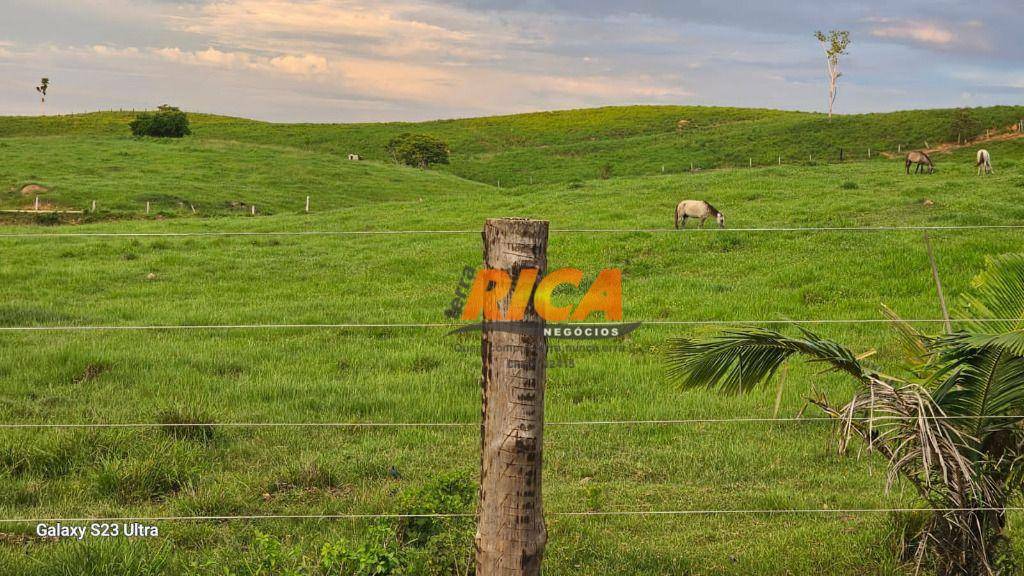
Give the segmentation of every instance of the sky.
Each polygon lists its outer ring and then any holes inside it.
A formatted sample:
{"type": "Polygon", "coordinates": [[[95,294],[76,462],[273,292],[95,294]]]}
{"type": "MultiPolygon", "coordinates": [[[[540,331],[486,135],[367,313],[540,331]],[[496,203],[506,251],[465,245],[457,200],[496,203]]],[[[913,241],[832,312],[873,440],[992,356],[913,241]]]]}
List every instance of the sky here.
{"type": "Polygon", "coordinates": [[[836,112],[851,113],[916,108],[1024,104],[1024,38],[1021,0],[957,2],[946,0],[860,1],[640,0],[378,0],[4,0],[0,13],[0,115],[39,114],[40,102],[34,88],[44,75],[52,82],[44,111],[49,114],[109,109],[142,109],[168,103],[190,110],[276,121],[345,122],[436,119],[623,104],[718,105],[824,111],[828,105],[825,55],[813,35],[814,30],[849,29],[853,43],[842,61],[836,112]]]}

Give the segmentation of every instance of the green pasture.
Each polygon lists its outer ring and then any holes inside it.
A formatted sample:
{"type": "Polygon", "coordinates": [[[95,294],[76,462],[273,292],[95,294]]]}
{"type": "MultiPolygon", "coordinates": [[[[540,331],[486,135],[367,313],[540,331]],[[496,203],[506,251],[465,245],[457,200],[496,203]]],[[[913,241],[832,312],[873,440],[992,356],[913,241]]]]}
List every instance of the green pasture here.
{"type": "MultiPolygon", "coordinates": [[[[682,113],[727,150],[701,152],[726,167],[747,154],[733,126],[765,124],[747,135],[749,142],[779,142],[770,130],[824,125],[817,115],[763,111],[652,108],[631,114],[610,110],[420,124],[450,137],[455,155],[450,169],[427,172],[393,166],[380,157],[356,164],[338,157],[354,142],[380,143],[409,125],[280,126],[213,117],[197,117],[194,137],[172,142],[132,139],[121,133],[116,115],[38,120],[0,119],[0,209],[26,206],[19,186],[35,182],[51,188],[40,199],[56,207],[81,208],[96,199],[101,210],[75,225],[43,225],[30,218],[12,219],[0,229],[0,327],[442,323],[463,267],[480,265],[482,222],[488,217],[523,216],[551,220],[550,264],[582,268],[591,279],[601,267],[622,268],[625,320],[648,322],[626,340],[593,344],[553,340],[548,381],[544,491],[550,531],[546,574],[904,574],[908,570],[897,554],[899,534],[913,519],[889,513],[567,516],[564,512],[881,508],[917,506],[912,490],[885,491],[885,462],[867,451],[835,455],[826,423],[717,423],[662,425],[572,425],[580,421],[771,417],[776,389],[736,398],[680,389],[665,382],[663,363],[667,338],[716,333],[723,326],[659,324],[672,321],[878,319],[883,302],[908,319],[938,319],[940,310],[921,230],[746,232],[748,228],[1020,225],[1024,220],[1024,148],[1019,140],[989,145],[997,174],[976,177],[970,149],[936,156],[936,174],[906,177],[899,159],[661,172],[638,151],[648,149],[683,164],[674,123],[682,113]],[[706,199],[727,215],[727,229],[672,231],[672,207],[686,198],[706,199]],[[61,236],[65,234],[170,233],[289,232],[263,236],[61,236]],[[623,159],[607,180],[587,171],[608,153],[623,159]],[[433,230],[445,233],[345,235],[342,231],[433,230]],[[563,165],[553,151],[585,148],[575,164],[563,165]],[[255,218],[238,204],[260,208],[255,218]]],[[[447,335],[447,328],[277,328],[248,329],[0,331],[0,423],[461,423],[465,426],[388,428],[227,426],[180,429],[5,429],[0,432],[0,519],[473,512],[472,503],[421,497],[451,478],[472,482],[479,462],[479,337],[447,335]]],[[[159,539],[52,541],[32,537],[35,523],[0,523],[0,574],[326,574],[323,546],[390,545],[383,534],[403,524],[388,519],[159,521],[159,539]]],[[[1023,229],[979,228],[930,232],[940,274],[952,307],[989,256],[1020,252],[1023,229]]],[[[448,519],[434,527],[452,541],[408,544],[418,559],[414,573],[456,574],[473,551],[466,520],[448,519]]],[[[813,389],[840,400],[851,391],[845,379],[800,363],[785,378],[779,416],[797,416],[813,389]]],[[[813,327],[894,370],[898,346],[884,324],[833,324],[813,327]]],[[[885,138],[922,137],[903,120],[929,117],[930,111],[891,115],[885,138]]],[[[841,117],[835,126],[881,125],[885,118],[841,117]]],[[[1017,112],[993,109],[978,113],[1001,123],[1017,112]]]]}

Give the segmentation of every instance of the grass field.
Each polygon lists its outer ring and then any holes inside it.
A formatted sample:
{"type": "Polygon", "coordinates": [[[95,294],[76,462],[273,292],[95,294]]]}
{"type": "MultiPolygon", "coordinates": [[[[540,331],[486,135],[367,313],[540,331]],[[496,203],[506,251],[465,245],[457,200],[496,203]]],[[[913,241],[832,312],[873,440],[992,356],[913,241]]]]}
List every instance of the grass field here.
{"type": "MultiPolygon", "coordinates": [[[[338,158],[357,142],[380,144],[409,125],[281,126],[212,117],[196,118],[196,136],[175,143],[130,139],[122,133],[120,115],[40,119],[0,119],[0,208],[26,205],[18,186],[33,181],[53,187],[43,198],[55,206],[82,207],[95,198],[102,210],[82,225],[42,227],[27,221],[0,227],[0,234],[405,230],[468,230],[459,234],[79,237],[0,236],[0,326],[354,323],[441,323],[463,268],[480,264],[480,229],[486,217],[513,215],[549,219],[555,229],[663,229],[667,232],[553,232],[549,249],[552,267],[623,268],[625,321],[879,318],[881,302],[909,318],[940,317],[921,231],[743,232],[743,227],[1020,225],[1024,219],[1024,145],[1018,140],[990,145],[997,174],[978,179],[969,149],[938,157],[936,175],[904,176],[901,161],[886,160],[726,169],[766,142],[784,146],[795,159],[821,135],[821,116],[754,110],[638,108],[435,123],[454,146],[450,170],[421,172],[376,161],[349,163],[338,158]],[[707,198],[727,215],[726,231],[671,233],[673,205],[683,198],[707,198]],[[689,115],[701,137],[676,135],[675,121],[689,115]],[[681,173],[688,151],[714,170],[681,173]],[[599,179],[595,169],[611,155],[618,159],[610,179],[599,179]],[[153,201],[161,217],[141,218],[139,205],[153,201]],[[259,205],[254,218],[231,202],[259,205]],[[680,169],[661,175],[659,158],[680,169]],[[308,194],[315,210],[301,213],[308,194]]],[[[0,331],[0,423],[194,422],[463,422],[456,428],[261,428],[0,430],[0,518],[467,512],[479,456],[479,340],[435,328],[277,329],[145,331],[0,331]]],[[[544,491],[550,534],[545,564],[547,574],[902,574],[896,540],[907,518],[884,514],[641,516],[559,516],[569,511],[914,507],[912,491],[883,492],[885,463],[870,454],[840,458],[828,447],[828,426],[818,423],[722,423],[674,425],[548,426],[544,491]]],[[[324,564],[322,550],[394,548],[376,525],[395,528],[395,520],[279,520],[160,522],[160,539],[52,541],[31,537],[35,523],[0,524],[0,567],[15,574],[345,574],[324,564]]],[[[771,416],[775,390],[737,398],[679,391],[664,380],[663,355],[670,336],[714,333],[720,328],[649,324],[625,340],[585,351],[554,340],[546,410],[550,422],[771,416]]],[[[1021,251],[1021,229],[932,232],[945,291],[954,302],[989,256],[1021,251]]],[[[837,119],[859,146],[941,136],[940,111],[837,119]]],[[[429,527],[437,537],[404,547],[412,573],[456,574],[444,561],[471,557],[470,520],[445,520],[429,527]]],[[[812,386],[838,399],[851,392],[845,380],[797,364],[785,383],[781,415],[796,415],[812,386]]],[[[877,348],[876,362],[891,370],[898,348],[883,324],[822,325],[819,331],[863,350],[877,348]]],[[[977,111],[995,127],[1010,123],[1019,109],[977,111]]]]}

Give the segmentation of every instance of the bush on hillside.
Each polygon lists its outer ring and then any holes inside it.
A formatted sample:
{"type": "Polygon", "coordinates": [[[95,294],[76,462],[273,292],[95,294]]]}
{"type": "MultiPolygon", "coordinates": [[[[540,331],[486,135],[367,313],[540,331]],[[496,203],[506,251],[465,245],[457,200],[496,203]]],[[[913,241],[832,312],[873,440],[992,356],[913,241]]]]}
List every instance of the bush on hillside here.
{"type": "Polygon", "coordinates": [[[981,124],[975,117],[971,108],[959,108],[954,111],[950,126],[950,132],[947,138],[951,141],[970,140],[979,135],[982,131],[981,124]]]}
{"type": "Polygon", "coordinates": [[[130,126],[134,136],[143,136],[173,138],[180,138],[191,134],[187,115],[178,108],[166,105],[161,105],[156,112],[147,112],[140,114],[131,122],[130,126]]]}
{"type": "Polygon", "coordinates": [[[389,141],[386,148],[387,152],[396,162],[425,169],[431,164],[449,164],[449,146],[444,141],[425,134],[419,134],[405,133],[394,138],[389,141]]]}

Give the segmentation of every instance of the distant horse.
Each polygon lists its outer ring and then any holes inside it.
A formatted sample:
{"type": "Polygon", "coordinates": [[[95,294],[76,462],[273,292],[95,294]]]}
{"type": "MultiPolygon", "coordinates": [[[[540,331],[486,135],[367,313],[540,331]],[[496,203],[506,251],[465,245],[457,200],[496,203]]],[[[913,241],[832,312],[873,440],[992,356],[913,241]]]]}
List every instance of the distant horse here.
{"type": "Polygon", "coordinates": [[[934,165],[929,156],[924,151],[912,151],[907,154],[905,162],[906,173],[909,174],[911,165],[916,163],[915,174],[924,172],[924,167],[927,166],[929,174],[934,172],[934,165]]]}
{"type": "Polygon", "coordinates": [[[720,228],[725,228],[725,218],[722,213],[705,201],[699,200],[684,200],[678,204],[675,210],[675,228],[685,228],[687,218],[698,218],[700,221],[700,227],[703,228],[706,220],[711,217],[715,218],[720,228]]]}
{"type": "Polygon", "coordinates": [[[977,151],[976,162],[979,177],[982,173],[982,169],[987,174],[992,174],[993,172],[990,155],[988,151],[984,149],[977,151]]]}

